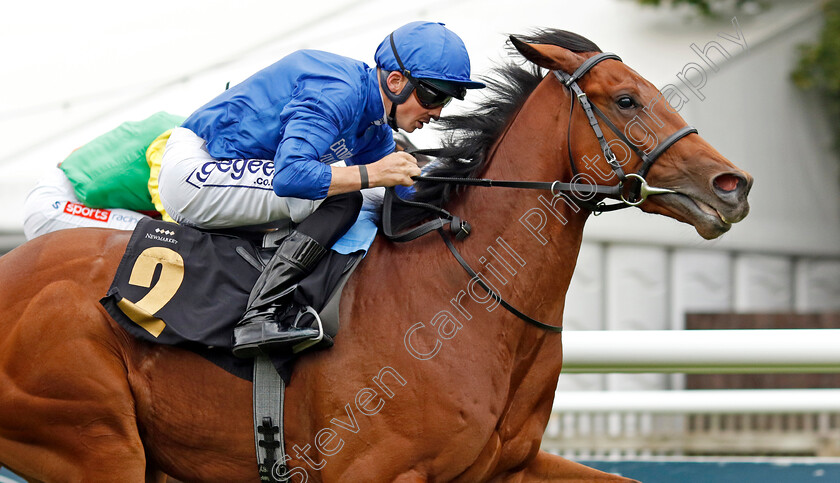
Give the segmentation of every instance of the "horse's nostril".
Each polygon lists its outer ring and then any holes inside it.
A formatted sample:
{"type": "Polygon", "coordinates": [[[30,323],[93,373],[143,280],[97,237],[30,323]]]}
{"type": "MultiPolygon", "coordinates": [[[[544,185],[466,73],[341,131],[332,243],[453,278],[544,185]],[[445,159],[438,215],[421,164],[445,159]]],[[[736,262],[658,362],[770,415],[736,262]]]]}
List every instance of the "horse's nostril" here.
{"type": "Polygon", "coordinates": [[[738,187],[739,182],[740,178],[734,175],[730,174],[723,174],[715,178],[713,183],[714,183],[715,188],[725,192],[730,192],[735,191],[738,187]]]}

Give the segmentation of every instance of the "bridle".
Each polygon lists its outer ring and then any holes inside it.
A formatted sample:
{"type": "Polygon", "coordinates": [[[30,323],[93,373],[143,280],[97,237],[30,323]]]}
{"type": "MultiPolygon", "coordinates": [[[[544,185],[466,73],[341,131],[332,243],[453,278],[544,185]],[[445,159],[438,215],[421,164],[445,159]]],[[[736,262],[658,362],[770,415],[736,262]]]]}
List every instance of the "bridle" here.
{"type": "Polygon", "coordinates": [[[650,187],[645,178],[648,172],[657,159],[674,144],[687,135],[699,133],[693,126],[685,126],[672,134],[647,154],[634,143],[628,140],[624,132],[620,129],[596,106],[590,102],[586,94],[576,82],[600,62],[611,59],[621,62],[621,58],[613,53],[600,53],[585,60],[571,75],[559,70],[552,71],[558,80],[573,94],[570,105],[569,124],[567,131],[567,148],[573,174],[577,176],[578,172],[571,149],[571,125],[575,99],[579,102],[599,143],[606,161],[618,178],[619,182],[612,197],[620,199],[620,203],[612,205],[594,205],[585,200],[578,198],[578,203],[596,213],[639,205],[650,195],[673,193],[670,189],[650,187]],[[626,174],[606,140],[597,118],[601,119],[625,145],[630,147],[642,160],[642,165],[636,173],[626,174]],[[628,180],[634,180],[639,186],[629,190],[625,189],[628,180]]]}
{"type": "MultiPolygon", "coordinates": [[[[606,161],[620,181],[615,185],[602,185],[591,183],[522,181],[424,176],[413,177],[414,181],[487,187],[504,187],[522,189],[549,190],[555,198],[568,192],[570,199],[580,206],[597,214],[640,205],[649,196],[675,192],[669,189],[648,186],[645,177],[651,167],[662,154],[679,140],[697,131],[694,127],[686,126],[675,132],[647,153],[628,140],[625,134],[591,102],[576,82],[600,62],[611,59],[621,61],[620,57],[612,53],[599,53],[587,59],[571,74],[557,70],[552,71],[558,80],[572,93],[567,134],[567,147],[573,175],[578,176],[578,171],[571,150],[570,132],[575,99],[579,102],[598,141],[606,161]],[[642,160],[641,168],[635,173],[626,174],[604,136],[598,118],[602,120],[625,145],[630,147],[642,160]],[[589,201],[595,196],[616,199],[617,203],[607,205],[603,202],[593,203],[589,201]]],[[[464,240],[472,232],[469,223],[441,208],[430,204],[402,199],[398,196],[393,188],[388,188],[385,195],[382,220],[384,234],[390,240],[396,242],[408,242],[433,231],[438,232],[453,255],[466,272],[504,308],[526,322],[548,331],[561,332],[563,327],[543,323],[528,316],[509,304],[490,288],[463,258],[451,240],[450,234],[458,240],[464,240]],[[437,218],[400,233],[394,233],[392,221],[394,203],[419,208],[436,214],[437,218]]],[[[441,150],[417,150],[409,153],[436,156],[441,150]]]]}
{"type": "MultiPolygon", "coordinates": [[[[571,125],[575,99],[579,102],[598,141],[605,159],[620,181],[617,185],[599,185],[595,183],[536,182],[493,180],[488,179],[419,176],[412,178],[417,181],[474,186],[545,190],[551,191],[555,197],[567,192],[572,201],[596,214],[639,205],[651,195],[674,193],[674,190],[648,186],[645,177],[655,161],[680,139],[698,131],[693,126],[685,126],[672,134],[647,154],[629,140],[624,133],[596,106],[592,104],[577,82],[596,65],[605,60],[621,60],[619,56],[613,53],[599,53],[587,59],[571,74],[557,70],[552,71],[556,78],[572,92],[567,133],[567,148],[573,175],[578,175],[578,170],[571,149],[571,125]],[[642,160],[642,165],[636,173],[626,174],[604,136],[598,118],[603,121],[625,146],[629,146],[642,160]],[[616,204],[593,203],[589,201],[595,196],[619,200],[616,204]],[[633,182],[637,186],[627,186],[633,182]]],[[[415,153],[435,156],[441,150],[432,149],[412,151],[415,153]]]]}

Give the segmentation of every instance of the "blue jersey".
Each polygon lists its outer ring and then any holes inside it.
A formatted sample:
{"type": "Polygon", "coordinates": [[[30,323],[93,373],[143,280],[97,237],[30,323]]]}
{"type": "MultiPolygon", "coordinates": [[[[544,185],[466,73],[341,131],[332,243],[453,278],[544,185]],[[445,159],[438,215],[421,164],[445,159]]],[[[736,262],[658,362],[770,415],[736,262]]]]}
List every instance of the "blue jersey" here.
{"type": "Polygon", "coordinates": [[[204,139],[209,152],[215,159],[274,159],[275,170],[272,184],[274,192],[279,196],[321,200],[326,197],[331,181],[330,164],[342,160],[348,165],[369,164],[394,151],[395,146],[391,129],[384,121],[385,113],[374,69],[359,61],[321,51],[303,50],[291,54],[226,91],[193,113],[182,125],[204,139]]]}

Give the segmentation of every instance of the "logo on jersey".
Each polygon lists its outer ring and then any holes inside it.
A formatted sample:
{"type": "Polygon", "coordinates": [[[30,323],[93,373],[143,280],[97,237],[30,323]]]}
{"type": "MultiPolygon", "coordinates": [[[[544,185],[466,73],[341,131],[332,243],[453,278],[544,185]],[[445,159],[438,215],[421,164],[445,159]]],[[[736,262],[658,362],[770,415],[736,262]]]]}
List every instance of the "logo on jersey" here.
{"type": "Polygon", "coordinates": [[[64,207],[64,212],[74,216],[78,216],[98,221],[105,222],[109,220],[111,214],[111,210],[97,209],[91,208],[79,203],[71,202],[67,202],[64,207]]]}
{"type": "Polygon", "coordinates": [[[197,168],[187,177],[186,181],[197,188],[208,186],[222,187],[226,186],[247,187],[272,190],[271,181],[273,177],[275,168],[273,161],[257,159],[237,159],[235,160],[226,160],[210,161],[197,168]]]}
{"type": "Polygon", "coordinates": [[[329,164],[348,159],[353,156],[352,150],[347,147],[345,139],[343,138],[329,146],[332,153],[327,153],[319,158],[320,161],[329,164]]]}

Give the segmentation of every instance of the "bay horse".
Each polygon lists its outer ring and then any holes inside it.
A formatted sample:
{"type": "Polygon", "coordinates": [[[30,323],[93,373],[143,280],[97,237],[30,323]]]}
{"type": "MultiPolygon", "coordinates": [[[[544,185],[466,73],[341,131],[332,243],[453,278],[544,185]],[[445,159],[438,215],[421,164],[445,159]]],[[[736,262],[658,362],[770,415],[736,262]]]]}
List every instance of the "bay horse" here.
{"type": "MultiPolygon", "coordinates": [[[[401,245],[379,238],[347,285],[340,308],[343,326],[333,348],[304,356],[298,363],[286,392],[285,433],[293,481],[459,481],[629,481],[539,450],[562,364],[561,334],[527,324],[501,307],[467,275],[439,241],[431,236],[401,245]]],[[[251,411],[252,385],[187,350],[137,341],[111,320],[98,301],[108,289],[131,234],[104,229],[79,229],[57,232],[32,240],[0,258],[0,463],[32,481],[161,481],[167,475],[185,481],[257,481],[251,411]]],[[[589,211],[559,193],[477,187],[459,188],[419,185],[415,199],[438,203],[472,223],[473,233],[457,247],[500,296],[535,319],[559,325],[589,211]]],[[[510,64],[499,68],[502,75],[476,114],[451,118],[449,125],[461,124],[448,143],[454,156],[430,174],[522,180],[604,179],[611,173],[587,115],[572,103],[576,96],[554,75],[510,64]]],[[[646,174],[646,181],[664,190],[637,204],[640,209],[690,223],[704,239],[718,237],[748,213],[747,194],[753,180],[694,133],[673,142],[646,174]]],[[[578,79],[579,85],[601,113],[635,140],[664,139],[686,126],[653,85],[616,59],[608,57],[578,79]]],[[[551,71],[572,73],[601,50],[589,40],[564,31],[546,30],[511,42],[529,62],[551,71]]],[[[627,149],[623,169],[638,168],[643,160],[627,149]]],[[[613,135],[604,130],[617,158],[621,153],[613,135]]]]}

